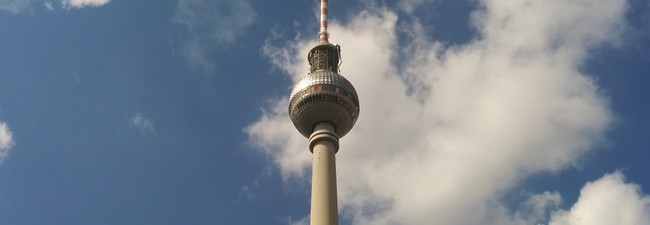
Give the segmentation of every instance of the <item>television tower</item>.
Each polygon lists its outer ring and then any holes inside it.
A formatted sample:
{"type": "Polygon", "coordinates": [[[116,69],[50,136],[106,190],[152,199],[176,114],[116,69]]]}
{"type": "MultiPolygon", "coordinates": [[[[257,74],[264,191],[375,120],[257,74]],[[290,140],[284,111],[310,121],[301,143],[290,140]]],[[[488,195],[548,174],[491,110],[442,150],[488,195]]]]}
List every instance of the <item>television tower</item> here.
{"type": "Polygon", "coordinates": [[[309,148],[313,155],[311,206],[310,225],[338,225],[337,189],[336,182],[335,155],[339,148],[339,139],[349,132],[357,120],[359,113],[359,101],[356,91],[350,82],[338,73],[340,64],[340,46],[329,43],[329,34],[327,30],[327,0],[321,0],[319,43],[309,51],[307,58],[310,65],[309,73],[296,83],[290,95],[289,106],[289,115],[294,125],[303,136],[309,138],[309,148]]]}

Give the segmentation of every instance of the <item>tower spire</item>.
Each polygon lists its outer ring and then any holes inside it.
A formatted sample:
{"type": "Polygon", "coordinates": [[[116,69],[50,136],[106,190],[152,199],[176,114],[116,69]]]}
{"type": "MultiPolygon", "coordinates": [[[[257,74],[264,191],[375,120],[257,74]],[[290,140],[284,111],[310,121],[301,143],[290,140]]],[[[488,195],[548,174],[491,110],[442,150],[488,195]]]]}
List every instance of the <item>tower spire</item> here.
{"type": "Polygon", "coordinates": [[[328,43],[329,41],[329,34],[327,31],[327,21],[328,7],[327,2],[328,4],[328,0],[320,0],[320,24],[319,41],[322,43],[328,43]]]}
{"type": "Polygon", "coordinates": [[[314,47],[308,54],[308,61],[310,65],[310,73],[320,70],[329,70],[335,72],[339,72],[340,56],[340,46],[329,43],[329,34],[327,28],[328,0],[320,0],[320,30],[318,34],[319,38],[319,44],[314,47]]]}

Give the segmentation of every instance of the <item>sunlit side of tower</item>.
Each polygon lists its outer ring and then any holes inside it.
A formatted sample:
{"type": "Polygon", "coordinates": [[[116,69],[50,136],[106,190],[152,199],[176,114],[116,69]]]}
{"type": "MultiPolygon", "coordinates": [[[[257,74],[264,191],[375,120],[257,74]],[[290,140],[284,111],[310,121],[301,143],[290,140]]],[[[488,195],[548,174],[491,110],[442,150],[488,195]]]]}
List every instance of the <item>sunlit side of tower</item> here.
{"type": "Polygon", "coordinates": [[[303,136],[309,138],[309,146],[313,156],[311,206],[310,225],[338,225],[338,216],[335,155],[339,148],[339,139],[349,132],[357,120],[359,113],[359,101],[356,91],[350,82],[339,74],[340,56],[340,46],[329,43],[329,34],[327,30],[327,0],[321,0],[321,16],[319,38],[319,43],[308,52],[308,59],[310,66],[309,73],[296,83],[290,96],[289,107],[289,115],[294,125],[303,136]]]}

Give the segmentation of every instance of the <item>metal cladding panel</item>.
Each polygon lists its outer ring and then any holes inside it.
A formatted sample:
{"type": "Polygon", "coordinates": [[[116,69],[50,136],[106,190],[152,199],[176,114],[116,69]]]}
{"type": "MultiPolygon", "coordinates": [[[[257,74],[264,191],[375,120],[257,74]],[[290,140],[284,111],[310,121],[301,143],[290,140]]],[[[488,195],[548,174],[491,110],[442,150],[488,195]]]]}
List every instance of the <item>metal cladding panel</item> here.
{"type": "Polygon", "coordinates": [[[316,71],[304,77],[296,83],[290,96],[291,100],[295,94],[311,86],[319,84],[325,84],[334,85],[342,88],[352,93],[357,100],[358,101],[357,93],[352,84],[343,76],[331,71],[325,70],[316,71]]]}
{"type": "Polygon", "coordinates": [[[335,126],[337,136],[342,137],[350,131],[357,119],[359,114],[359,103],[356,91],[350,82],[342,76],[334,72],[327,70],[322,70],[311,73],[300,80],[295,86],[290,96],[289,109],[290,116],[295,126],[303,136],[308,137],[312,132],[315,125],[320,122],[328,122],[335,126]]]}

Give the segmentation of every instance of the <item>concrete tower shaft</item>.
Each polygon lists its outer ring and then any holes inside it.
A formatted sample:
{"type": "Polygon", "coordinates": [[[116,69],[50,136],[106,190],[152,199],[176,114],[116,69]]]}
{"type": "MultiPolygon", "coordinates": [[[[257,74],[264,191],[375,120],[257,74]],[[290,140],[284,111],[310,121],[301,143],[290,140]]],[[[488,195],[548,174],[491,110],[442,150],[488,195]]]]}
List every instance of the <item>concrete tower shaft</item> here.
{"type": "Polygon", "coordinates": [[[310,149],[313,153],[312,160],[313,165],[312,172],[311,216],[310,217],[310,225],[338,225],[338,215],[337,192],[335,156],[339,146],[338,138],[334,132],[334,127],[328,123],[320,123],[316,125],[313,133],[310,137],[310,149]]]}

